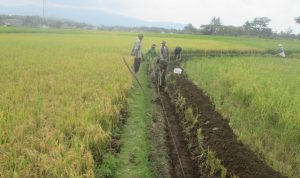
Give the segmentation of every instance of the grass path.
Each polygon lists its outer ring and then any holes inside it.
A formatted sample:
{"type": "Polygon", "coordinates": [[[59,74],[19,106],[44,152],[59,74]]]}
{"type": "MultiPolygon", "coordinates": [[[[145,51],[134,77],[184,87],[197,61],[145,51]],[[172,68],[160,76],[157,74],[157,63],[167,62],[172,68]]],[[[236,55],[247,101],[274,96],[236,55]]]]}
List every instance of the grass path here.
{"type": "Polygon", "coordinates": [[[117,170],[116,177],[122,178],[147,177],[152,177],[151,172],[149,168],[150,166],[148,161],[149,153],[151,149],[151,145],[149,139],[147,126],[150,121],[152,109],[150,92],[148,91],[147,84],[147,76],[145,70],[145,65],[142,65],[138,77],[145,91],[145,96],[140,88],[136,83],[133,89],[132,94],[129,101],[129,116],[123,130],[122,139],[121,137],[122,144],[121,151],[119,157],[119,164],[117,170]]]}

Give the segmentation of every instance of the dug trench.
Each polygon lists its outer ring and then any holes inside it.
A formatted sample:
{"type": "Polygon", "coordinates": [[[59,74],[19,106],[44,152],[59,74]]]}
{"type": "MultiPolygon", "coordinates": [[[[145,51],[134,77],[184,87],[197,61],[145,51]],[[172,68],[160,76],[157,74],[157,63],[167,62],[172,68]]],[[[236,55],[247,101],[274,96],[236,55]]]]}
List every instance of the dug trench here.
{"type": "Polygon", "coordinates": [[[165,120],[166,130],[167,135],[166,136],[166,144],[168,148],[169,163],[171,167],[170,174],[171,172],[172,177],[176,178],[195,177],[200,177],[200,172],[198,171],[197,164],[195,157],[189,152],[187,145],[188,144],[183,133],[183,129],[178,122],[179,120],[179,115],[175,111],[175,109],[170,102],[169,98],[167,96],[165,92],[160,92],[160,97],[158,100],[157,104],[161,107],[161,111],[163,116],[165,120]]]}
{"type": "MultiPolygon", "coordinates": [[[[188,146],[189,144],[184,133],[184,129],[180,123],[180,114],[176,112],[176,108],[174,104],[172,104],[171,100],[166,92],[161,90],[157,93],[157,88],[154,77],[151,78],[151,73],[149,76],[149,81],[152,81],[150,87],[156,89],[156,94],[157,98],[153,100],[153,104],[155,104],[158,112],[163,120],[163,131],[160,129],[156,131],[159,132],[164,133],[164,141],[162,145],[166,150],[168,161],[168,171],[169,173],[167,177],[180,178],[185,178],[216,177],[209,174],[209,170],[204,167],[201,170],[199,166],[199,160],[197,157],[198,155],[191,152],[188,146]]],[[[154,71],[151,68],[148,74],[154,71]]]]}
{"type": "MultiPolygon", "coordinates": [[[[178,75],[172,74],[167,77],[167,83],[166,92],[160,92],[161,100],[160,104],[166,114],[165,115],[166,122],[169,122],[166,141],[169,149],[169,154],[170,162],[172,169],[170,174],[174,177],[225,177],[256,178],[278,178],[285,177],[270,167],[245,145],[239,141],[237,137],[229,126],[228,120],[224,119],[215,109],[214,105],[208,96],[192,82],[187,79],[186,75],[178,75]],[[176,146],[179,151],[177,153],[176,146]]],[[[171,66],[168,68],[175,68],[171,66]]]]}

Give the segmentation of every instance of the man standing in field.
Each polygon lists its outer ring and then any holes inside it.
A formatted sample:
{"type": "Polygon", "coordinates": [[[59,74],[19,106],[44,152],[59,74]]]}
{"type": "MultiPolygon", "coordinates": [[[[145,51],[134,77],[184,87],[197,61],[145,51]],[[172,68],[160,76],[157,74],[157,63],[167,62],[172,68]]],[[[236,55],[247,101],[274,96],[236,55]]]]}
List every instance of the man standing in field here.
{"type": "Polygon", "coordinates": [[[164,41],[160,44],[162,45],[160,51],[160,61],[167,63],[167,62],[169,58],[169,49],[166,45],[166,42],[164,41]]]}
{"type": "Polygon", "coordinates": [[[145,60],[146,60],[148,64],[147,63],[148,67],[148,74],[153,82],[155,82],[155,76],[157,75],[155,75],[157,71],[156,60],[159,56],[156,50],[156,44],[153,44],[146,54],[145,55],[145,60]]]}
{"type": "Polygon", "coordinates": [[[156,44],[154,44],[151,46],[151,50],[150,48],[147,53],[145,55],[145,59],[151,61],[154,59],[155,59],[159,56],[158,55],[156,51],[156,44]]]}
{"type": "Polygon", "coordinates": [[[135,56],[134,61],[134,71],[136,74],[139,70],[140,64],[143,56],[142,53],[142,49],[141,44],[144,36],[142,35],[144,34],[140,34],[139,33],[138,38],[135,43],[134,47],[132,51],[132,55],[135,56]]]}
{"type": "Polygon", "coordinates": [[[163,86],[165,83],[165,77],[166,73],[167,65],[169,58],[169,50],[167,46],[166,47],[166,42],[164,41],[160,44],[162,44],[160,51],[159,69],[159,75],[160,79],[159,86],[163,86]]]}
{"type": "Polygon", "coordinates": [[[174,55],[175,53],[174,58],[174,60],[180,60],[181,59],[181,55],[182,49],[180,46],[178,46],[175,48],[174,55]]]}

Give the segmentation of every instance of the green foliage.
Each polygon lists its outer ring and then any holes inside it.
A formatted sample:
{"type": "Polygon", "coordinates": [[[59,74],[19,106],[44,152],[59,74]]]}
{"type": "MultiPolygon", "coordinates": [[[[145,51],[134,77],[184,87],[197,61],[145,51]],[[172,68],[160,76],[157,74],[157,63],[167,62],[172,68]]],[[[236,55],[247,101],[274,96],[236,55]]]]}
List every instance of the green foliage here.
{"type": "Polygon", "coordinates": [[[197,29],[191,24],[187,24],[184,28],[184,32],[190,34],[196,34],[197,33],[197,29]]]}
{"type": "Polygon", "coordinates": [[[105,155],[104,162],[100,165],[95,167],[95,176],[96,178],[100,178],[115,177],[115,174],[117,170],[118,162],[117,158],[113,155],[110,153],[109,153],[105,155]]]}
{"type": "Polygon", "coordinates": [[[210,23],[211,24],[205,25],[201,25],[201,31],[203,34],[210,35],[214,35],[221,34],[220,31],[225,27],[221,25],[223,24],[222,23],[220,17],[213,17],[210,23]]]}
{"type": "Polygon", "coordinates": [[[272,34],[272,29],[267,27],[269,26],[268,25],[271,21],[272,20],[267,17],[259,17],[255,18],[251,21],[250,22],[248,21],[244,24],[243,28],[244,28],[246,34],[250,35],[261,36],[271,36],[272,34]]]}
{"type": "Polygon", "coordinates": [[[179,93],[177,93],[176,102],[175,100],[176,110],[177,114],[178,113],[184,110],[186,106],[186,102],[184,97],[179,93]]]}
{"type": "Polygon", "coordinates": [[[204,146],[203,148],[204,144],[203,146],[204,142],[204,137],[202,133],[202,129],[200,127],[197,131],[197,135],[198,147],[199,150],[198,150],[201,157],[205,155],[206,154],[205,151],[204,146]]]}
{"type": "Polygon", "coordinates": [[[44,25],[51,28],[74,28],[83,29],[85,28],[90,29],[94,28],[94,26],[89,24],[84,23],[80,23],[69,20],[63,19],[47,18],[45,19],[41,17],[37,16],[29,16],[11,15],[0,15],[0,25],[3,24],[5,25],[7,23],[12,26],[34,27],[40,27],[44,25]]]}
{"type": "Polygon", "coordinates": [[[190,107],[185,110],[185,114],[183,123],[184,127],[183,126],[184,130],[184,131],[188,138],[189,136],[190,138],[190,134],[192,134],[193,128],[194,130],[196,124],[198,123],[198,119],[197,116],[194,116],[193,111],[191,107],[190,107]]]}
{"type": "Polygon", "coordinates": [[[300,61],[297,59],[289,59],[254,57],[237,57],[233,58],[220,58],[196,60],[189,61],[185,64],[185,68],[190,78],[194,81],[211,96],[213,97],[218,111],[225,117],[230,119],[230,124],[240,139],[258,153],[262,155],[272,167],[290,177],[299,177],[300,173],[297,168],[300,164],[300,146],[299,134],[300,126],[300,111],[299,113],[300,103],[299,93],[300,81],[299,73],[300,61]]]}
{"type": "Polygon", "coordinates": [[[207,154],[207,158],[206,162],[207,166],[209,166],[211,172],[209,173],[212,175],[216,174],[216,173],[220,172],[220,176],[221,178],[225,178],[227,175],[227,169],[222,165],[220,160],[216,158],[215,153],[212,151],[208,150],[207,154]]]}
{"type": "Polygon", "coordinates": [[[300,24],[300,17],[296,17],[295,20],[296,23],[300,24]]]}
{"type": "Polygon", "coordinates": [[[152,177],[152,173],[150,170],[149,157],[151,148],[150,143],[148,128],[151,118],[152,107],[151,102],[151,98],[147,87],[147,83],[146,66],[142,64],[140,72],[138,76],[140,81],[142,85],[145,90],[145,95],[139,86],[135,82],[135,87],[131,91],[131,96],[129,99],[129,116],[125,125],[121,140],[122,144],[121,151],[118,158],[118,168],[115,177],[125,178],[138,177],[152,177]]]}

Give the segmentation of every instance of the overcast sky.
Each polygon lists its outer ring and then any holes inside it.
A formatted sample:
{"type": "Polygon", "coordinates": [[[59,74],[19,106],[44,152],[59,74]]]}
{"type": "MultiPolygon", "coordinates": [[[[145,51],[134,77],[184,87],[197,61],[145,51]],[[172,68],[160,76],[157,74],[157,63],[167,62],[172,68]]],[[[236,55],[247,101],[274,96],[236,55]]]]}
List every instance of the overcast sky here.
{"type": "MultiPolygon", "coordinates": [[[[50,6],[60,8],[70,8],[99,10],[114,14],[122,15],[148,21],[155,21],[159,22],[163,21],[168,22],[182,23],[184,24],[191,23],[197,27],[202,24],[207,24],[213,16],[221,17],[223,24],[228,25],[243,25],[245,21],[250,20],[256,17],[268,17],[272,19],[270,26],[274,31],[286,31],[289,27],[293,29],[293,32],[300,33],[300,25],[294,23],[294,18],[300,16],[300,0],[177,0],[114,0],[47,0],[48,7],[50,6]]],[[[26,5],[39,6],[42,4],[42,0],[0,0],[0,8],[5,8],[5,6],[15,6],[26,5]]]]}

